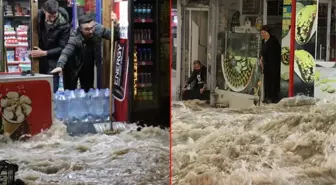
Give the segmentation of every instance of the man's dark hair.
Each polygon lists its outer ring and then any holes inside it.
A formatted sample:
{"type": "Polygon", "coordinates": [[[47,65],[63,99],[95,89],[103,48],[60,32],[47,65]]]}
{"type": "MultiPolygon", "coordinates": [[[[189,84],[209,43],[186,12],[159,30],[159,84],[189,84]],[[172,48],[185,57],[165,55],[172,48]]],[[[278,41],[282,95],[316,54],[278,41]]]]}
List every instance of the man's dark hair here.
{"type": "Polygon", "coordinates": [[[192,63],[195,64],[199,64],[201,66],[202,65],[200,61],[198,60],[196,60],[192,63]]]}
{"type": "Polygon", "coordinates": [[[48,13],[53,14],[57,13],[59,8],[59,4],[58,1],[54,0],[47,0],[44,4],[43,8],[45,12],[46,11],[48,13]]]}
{"type": "Polygon", "coordinates": [[[81,15],[80,17],[79,15],[78,21],[78,25],[81,26],[83,24],[89,23],[93,21],[94,19],[93,20],[92,16],[88,15],[81,15]]]}

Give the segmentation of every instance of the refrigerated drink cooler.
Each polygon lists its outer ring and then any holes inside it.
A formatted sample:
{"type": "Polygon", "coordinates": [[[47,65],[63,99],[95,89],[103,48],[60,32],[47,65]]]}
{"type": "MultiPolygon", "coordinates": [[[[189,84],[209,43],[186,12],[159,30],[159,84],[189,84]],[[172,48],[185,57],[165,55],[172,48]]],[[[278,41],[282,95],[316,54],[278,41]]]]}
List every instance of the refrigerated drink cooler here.
{"type": "MultiPolygon", "coordinates": [[[[169,3],[161,0],[139,0],[135,1],[122,1],[115,4],[115,11],[119,17],[121,34],[121,40],[117,42],[115,46],[113,94],[115,98],[116,106],[115,119],[118,121],[135,122],[139,121],[149,125],[169,125],[170,108],[169,87],[169,77],[170,64],[168,59],[162,59],[162,53],[167,53],[162,46],[164,38],[161,34],[165,24],[169,25],[169,16],[167,11],[167,20],[164,20],[165,11],[169,10],[169,3]]],[[[169,41],[169,34],[165,36],[169,41]]]]}

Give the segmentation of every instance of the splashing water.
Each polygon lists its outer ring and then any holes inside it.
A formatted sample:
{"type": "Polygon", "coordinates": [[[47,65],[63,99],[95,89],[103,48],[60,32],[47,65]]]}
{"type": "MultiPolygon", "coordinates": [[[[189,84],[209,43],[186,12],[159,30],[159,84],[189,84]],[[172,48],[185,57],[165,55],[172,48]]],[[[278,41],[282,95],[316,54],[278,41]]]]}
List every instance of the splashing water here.
{"type": "Polygon", "coordinates": [[[8,159],[11,163],[19,164],[19,170],[16,176],[30,185],[123,185],[137,184],[156,185],[160,184],[165,185],[169,185],[169,136],[168,131],[157,128],[147,127],[138,132],[125,132],[115,135],[108,135],[100,134],[71,137],[67,134],[65,125],[57,121],[49,130],[32,138],[28,141],[24,142],[12,142],[4,138],[0,138],[0,160],[8,159]]]}
{"type": "Polygon", "coordinates": [[[336,184],[336,104],[334,99],[320,100],[300,96],[300,97],[285,99],[275,105],[271,105],[244,109],[219,109],[208,107],[201,102],[196,101],[180,102],[173,103],[172,119],[173,147],[173,185],[180,185],[332,185],[336,184]]]}

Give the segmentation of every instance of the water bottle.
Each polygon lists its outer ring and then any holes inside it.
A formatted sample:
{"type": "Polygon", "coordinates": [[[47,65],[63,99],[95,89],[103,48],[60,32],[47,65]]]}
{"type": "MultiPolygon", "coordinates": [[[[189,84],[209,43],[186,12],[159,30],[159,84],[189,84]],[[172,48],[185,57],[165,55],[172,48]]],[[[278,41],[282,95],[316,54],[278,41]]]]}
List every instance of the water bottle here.
{"type": "Polygon", "coordinates": [[[146,54],[146,61],[150,61],[148,62],[152,61],[152,53],[151,55],[152,51],[151,53],[151,48],[148,48],[146,54]]]}
{"type": "Polygon", "coordinates": [[[144,10],[144,6],[143,5],[139,5],[138,8],[139,18],[142,19],[143,18],[144,10]]]}
{"type": "Polygon", "coordinates": [[[102,95],[99,91],[98,89],[95,89],[94,93],[91,98],[91,103],[92,111],[91,113],[95,120],[96,121],[100,121],[103,115],[103,106],[104,100],[102,95]]]}
{"type": "Polygon", "coordinates": [[[149,29],[148,28],[146,32],[147,34],[147,38],[148,40],[152,40],[151,37],[151,30],[149,29]]]}
{"type": "Polygon", "coordinates": [[[63,80],[63,76],[61,73],[59,76],[59,83],[58,90],[56,91],[64,92],[64,85],[63,80]]]}
{"type": "Polygon", "coordinates": [[[139,54],[138,61],[143,62],[144,61],[143,56],[143,49],[141,48],[139,48],[138,51],[139,54]]]}
{"type": "Polygon", "coordinates": [[[80,102],[75,93],[76,92],[72,90],[72,91],[69,92],[69,103],[68,107],[69,117],[69,121],[72,122],[78,122],[80,117],[79,112],[81,108],[80,102]]]}
{"type": "MultiPolygon", "coordinates": [[[[102,90],[102,92],[104,99],[103,107],[104,111],[103,110],[104,114],[104,119],[105,121],[109,121],[110,119],[110,107],[111,109],[110,104],[110,91],[107,87],[106,89],[102,90]]],[[[112,108],[112,112],[114,112],[114,102],[112,97],[112,102],[113,106],[112,108]]]]}
{"type": "Polygon", "coordinates": [[[147,10],[146,15],[147,13],[147,18],[151,18],[151,12],[152,8],[150,4],[147,5],[147,10]]]}
{"type": "Polygon", "coordinates": [[[138,18],[138,6],[136,5],[134,5],[134,8],[135,18],[138,18]]]}
{"type": "Polygon", "coordinates": [[[88,93],[86,95],[87,104],[88,108],[88,119],[90,122],[93,118],[91,113],[92,111],[91,98],[94,93],[94,89],[92,88],[90,88],[88,93]]]}
{"type": "Polygon", "coordinates": [[[79,103],[80,107],[78,111],[80,120],[82,122],[87,122],[88,120],[89,111],[89,107],[88,103],[89,99],[84,90],[85,89],[79,89],[77,90],[76,91],[76,95],[79,101],[79,103]]]}
{"type": "Polygon", "coordinates": [[[58,102],[59,104],[58,99],[60,94],[61,93],[57,91],[54,95],[53,98],[53,104],[54,104],[53,108],[55,115],[55,116],[58,120],[59,115],[58,117],[59,114],[58,111],[58,102]]]}
{"type": "Polygon", "coordinates": [[[62,121],[63,121],[67,120],[68,116],[68,109],[69,101],[64,92],[57,92],[56,99],[55,98],[56,106],[56,118],[62,121]]]}

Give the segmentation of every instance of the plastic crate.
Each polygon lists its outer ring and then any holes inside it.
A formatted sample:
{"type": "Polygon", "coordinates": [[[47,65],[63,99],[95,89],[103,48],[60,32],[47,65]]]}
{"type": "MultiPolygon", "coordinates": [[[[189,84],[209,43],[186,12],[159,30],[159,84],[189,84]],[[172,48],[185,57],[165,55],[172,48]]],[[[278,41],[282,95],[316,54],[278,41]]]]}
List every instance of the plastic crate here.
{"type": "Polygon", "coordinates": [[[14,164],[10,164],[10,163],[4,160],[3,160],[1,161],[0,162],[0,185],[15,185],[15,174],[18,170],[18,165],[14,164]]]}

